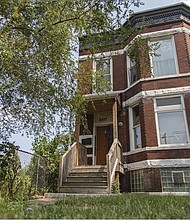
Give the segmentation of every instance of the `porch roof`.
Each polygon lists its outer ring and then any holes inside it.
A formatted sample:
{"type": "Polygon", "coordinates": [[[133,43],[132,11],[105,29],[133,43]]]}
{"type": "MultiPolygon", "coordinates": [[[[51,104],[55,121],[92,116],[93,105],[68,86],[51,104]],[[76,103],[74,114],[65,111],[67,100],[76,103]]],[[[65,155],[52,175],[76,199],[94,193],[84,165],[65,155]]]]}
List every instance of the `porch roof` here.
{"type": "Polygon", "coordinates": [[[91,97],[87,99],[87,112],[90,113],[100,112],[107,111],[111,111],[113,110],[113,106],[116,100],[118,104],[118,111],[121,107],[120,102],[120,96],[118,94],[114,93],[114,94],[102,96],[97,96],[91,97]]]}

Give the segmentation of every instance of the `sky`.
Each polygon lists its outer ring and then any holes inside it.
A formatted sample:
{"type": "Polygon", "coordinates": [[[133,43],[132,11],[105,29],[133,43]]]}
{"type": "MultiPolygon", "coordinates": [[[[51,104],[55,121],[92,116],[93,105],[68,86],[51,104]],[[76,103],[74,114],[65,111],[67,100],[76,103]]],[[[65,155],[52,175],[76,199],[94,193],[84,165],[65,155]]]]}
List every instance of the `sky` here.
{"type": "MultiPolygon", "coordinates": [[[[135,7],[133,8],[134,12],[137,12],[146,10],[160,7],[169,6],[169,5],[181,2],[183,2],[190,6],[190,0],[142,0],[145,4],[139,7],[140,8],[135,7]]],[[[11,141],[15,141],[15,144],[20,146],[20,149],[31,152],[31,146],[33,139],[32,137],[27,138],[27,137],[19,135],[13,135],[11,141]]]]}
{"type": "Polygon", "coordinates": [[[146,4],[140,6],[139,8],[135,7],[134,10],[134,12],[138,12],[141,11],[155,8],[160,7],[168,6],[172,4],[183,2],[190,6],[190,0],[140,0],[146,4]]]}

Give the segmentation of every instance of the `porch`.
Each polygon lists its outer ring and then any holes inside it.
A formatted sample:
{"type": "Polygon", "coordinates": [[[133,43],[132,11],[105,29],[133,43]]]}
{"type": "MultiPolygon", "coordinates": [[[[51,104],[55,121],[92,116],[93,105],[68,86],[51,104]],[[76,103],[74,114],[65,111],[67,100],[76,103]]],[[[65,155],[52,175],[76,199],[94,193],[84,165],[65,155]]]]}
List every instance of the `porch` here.
{"type": "Polygon", "coordinates": [[[72,146],[60,160],[59,177],[59,182],[58,191],[62,193],[73,193],[94,194],[111,193],[113,184],[119,188],[119,176],[124,174],[122,159],[122,146],[118,138],[118,122],[117,118],[118,110],[120,107],[118,96],[110,97],[105,100],[94,100],[93,103],[89,102],[87,109],[87,128],[78,124],[76,127],[76,142],[72,146]]]}
{"type": "Polygon", "coordinates": [[[106,157],[106,165],[87,165],[87,148],[83,145],[79,143],[78,147],[76,141],[67,152],[62,156],[60,160],[59,173],[59,182],[58,191],[61,193],[69,193],[92,194],[102,194],[111,193],[113,184],[116,184],[119,188],[119,174],[124,174],[124,171],[122,161],[122,148],[121,144],[117,138],[116,138],[113,143],[106,157]]]}

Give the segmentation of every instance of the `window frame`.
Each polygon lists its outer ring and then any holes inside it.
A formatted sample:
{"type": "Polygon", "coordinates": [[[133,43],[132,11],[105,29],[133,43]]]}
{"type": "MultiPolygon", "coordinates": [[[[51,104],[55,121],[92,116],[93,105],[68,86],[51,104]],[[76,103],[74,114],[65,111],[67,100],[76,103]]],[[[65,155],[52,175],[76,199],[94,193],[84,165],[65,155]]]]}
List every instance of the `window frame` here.
{"type": "MultiPolygon", "coordinates": [[[[113,61],[112,57],[105,57],[101,58],[101,57],[99,58],[95,58],[93,61],[93,71],[96,72],[96,62],[98,61],[105,60],[109,60],[110,64],[110,90],[105,90],[105,92],[109,92],[113,91],[113,61]]],[[[98,93],[96,89],[96,80],[94,76],[92,88],[92,93],[98,93]]]]}
{"type": "Polygon", "coordinates": [[[155,114],[156,126],[157,138],[158,146],[161,147],[167,147],[178,146],[182,146],[190,144],[190,139],[189,135],[187,119],[185,106],[184,99],[182,95],[178,95],[174,96],[167,96],[155,97],[154,100],[154,108],[155,114]],[[158,113],[162,112],[162,113],[166,112],[165,113],[179,112],[180,111],[182,112],[185,126],[186,133],[187,139],[187,143],[183,143],[165,144],[161,144],[160,137],[159,124],[158,113]],[[181,104],[176,105],[172,105],[157,107],[157,105],[156,101],[159,99],[166,99],[169,98],[180,98],[181,102],[181,104]]]}
{"type": "Polygon", "coordinates": [[[153,43],[157,41],[161,41],[171,39],[173,53],[175,66],[176,73],[174,74],[168,74],[167,76],[167,74],[159,76],[155,76],[154,74],[153,65],[153,57],[150,52],[149,54],[150,60],[151,73],[151,77],[154,78],[169,78],[174,76],[179,75],[179,68],[177,55],[176,46],[175,42],[174,35],[167,35],[169,36],[155,37],[148,41],[148,45],[150,46],[152,42],[153,43]]]}
{"type": "Polygon", "coordinates": [[[127,79],[128,87],[129,87],[135,84],[139,79],[138,78],[137,65],[136,61],[134,61],[135,63],[136,64],[131,67],[131,59],[129,55],[125,56],[127,57],[127,79]],[[132,67],[133,67],[136,66],[136,77],[137,79],[133,82],[131,82],[131,76],[130,71],[132,67]]]}
{"type": "Polygon", "coordinates": [[[171,171],[172,178],[172,182],[175,184],[184,184],[185,182],[185,180],[184,171],[171,171]],[[181,173],[182,174],[182,178],[183,182],[179,183],[175,182],[175,179],[174,174],[176,174],[177,173],[181,173]]]}
{"type": "MultiPolygon", "coordinates": [[[[136,147],[135,144],[135,135],[134,128],[139,127],[136,125],[134,125],[133,114],[133,109],[138,106],[139,106],[139,103],[137,103],[134,105],[129,107],[129,126],[130,130],[129,128],[130,138],[130,151],[135,150],[141,149],[142,147],[142,133],[141,124],[139,120],[140,132],[140,138],[141,142],[140,147],[136,147]]],[[[141,118],[140,114],[139,115],[141,118]]]]}

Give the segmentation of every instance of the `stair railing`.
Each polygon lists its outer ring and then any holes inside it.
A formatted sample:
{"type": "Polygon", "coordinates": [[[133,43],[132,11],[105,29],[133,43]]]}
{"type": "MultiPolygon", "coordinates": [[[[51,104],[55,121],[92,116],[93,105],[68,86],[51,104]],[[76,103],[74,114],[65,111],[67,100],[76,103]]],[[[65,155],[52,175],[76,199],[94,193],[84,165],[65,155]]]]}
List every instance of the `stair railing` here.
{"type": "Polygon", "coordinates": [[[69,174],[74,167],[78,165],[87,165],[87,148],[83,145],[81,144],[80,143],[77,151],[77,143],[75,142],[67,151],[63,156],[61,156],[59,164],[59,184],[58,188],[61,187],[66,180],[69,174]],[[78,156],[78,160],[77,158],[78,156]]]}
{"type": "Polygon", "coordinates": [[[118,139],[116,138],[115,138],[113,143],[107,155],[106,154],[107,168],[107,174],[108,188],[108,192],[111,193],[112,191],[112,186],[115,180],[115,176],[117,171],[123,173],[124,173],[124,170],[122,168],[122,146],[118,139]]]}

